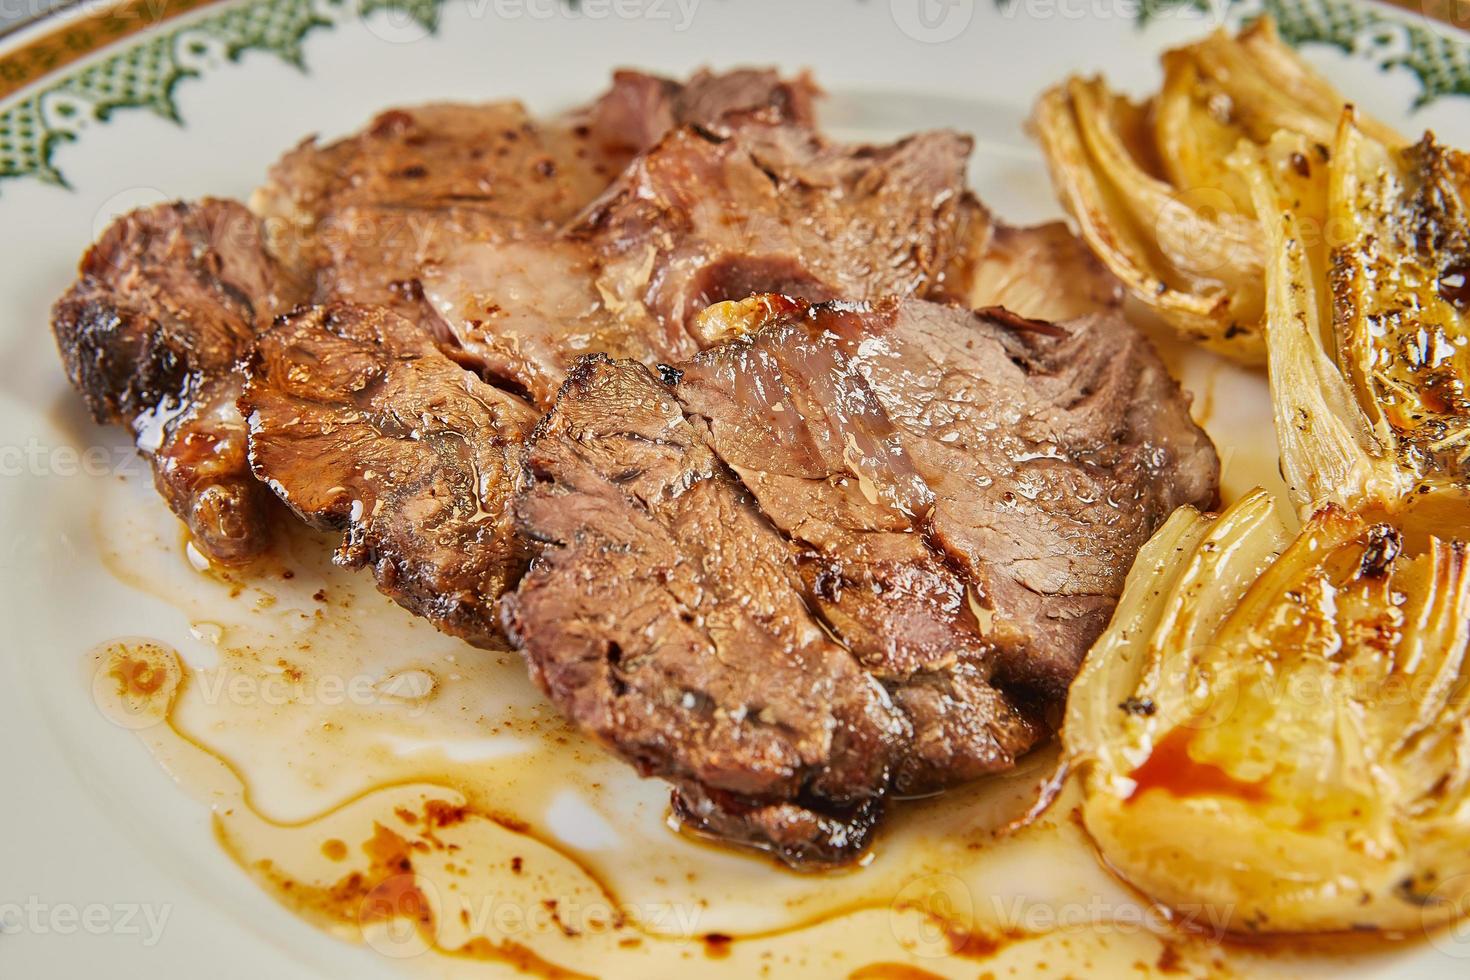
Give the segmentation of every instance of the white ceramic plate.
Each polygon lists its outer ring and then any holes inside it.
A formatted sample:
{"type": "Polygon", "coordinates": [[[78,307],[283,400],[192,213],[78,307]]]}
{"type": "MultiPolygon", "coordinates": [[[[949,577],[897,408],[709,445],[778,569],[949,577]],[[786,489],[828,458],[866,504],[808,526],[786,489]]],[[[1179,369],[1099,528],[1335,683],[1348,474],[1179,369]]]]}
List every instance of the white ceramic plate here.
{"type": "MultiPolygon", "coordinates": [[[[574,740],[553,764],[536,741],[557,725],[515,665],[448,642],[376,596],[362,579],[325,568],[317,540],[294,540],[293,576],[231,585],[191,567],[171,519],[119,433],[92,427],[62,375],[47,326],[49,303],[69,284],[79,253],[114,214],[165,198],[247,194],[279,152],[308,133],[342,134],[386,106],[438,99],[522,98],[535,111],[553,111],[598,93],[615,65],[681,74],[701,65],[767,64],[811,69],[830,94],[823,117],[838,135],[884,138],[931,125],[961,128],[977,137],[973,186],[1000,216],[1021,224],[1060,215],[1022,121],[1037,93],[1070,72],[1099,70],[1137,92],[1154,84],[1158,51],[1261,9],[1253,2],[1210,13],[1152,2],[1143,28],[1138,0],[852,0],[797,4],[764,0],[361,0],[236,0],[185,4],[143,0],[117,7],[86,2],[0,40],[0,584],[9,632],[0,667],[0,977],[396,975],[400,972],[494,974],[547,968],[508,945],[486,959],[449,961],[390,934],[365,947],[335,940],[285,909],[230,854],[322,864],[319,840],[354,833],[384,805],[385,784],[435,771],[494,773],[484,785],[555,848],[487,826],[468,854],[520,849],[582,927],[571,938],[503,877],[477,898],[477,913],[509,906],[522,921],[497,921],[498,936],[580,972],[655,976],[707,972],[845,975],[881,960],[866,976],[995,975],[1141,975],[1170,968],[1277,975],[1463,977],[1470,968],[1470,939],[1446,932],[1391,948],[1365,946],[1337,956],[1256,953],[1191,941],[1167,945],[1147,926],[1154,914],[1098,868],[1062,809],[1022,841],[995,841],[988,831],[1017,805],[1042,763],[1012,782],[911,811],[885,839],[871,867],[840,877],[802,878],[677,838],[662,826],[663,791],[574,740]],[[123,636],[149,637],[178,648],[194,682],[168,725],[148,727],[100,711],[88,651],[123,636]],[[382,679],[422,668],[439,684],[435,709],[398,696],[330,694],[322,680],[382,679]],[[915,905],[1040,936],[990,947],[932,933],[915,905]],[[597,873],[654,936],[596,929],[597,893],[564,854],[597,873]],[[258,686],[275,653],[300,657],[309,681],[278,705],[258,686]],[[211,692],[206,683],[246,650],[266,667],[242,693],[211,692]],[[344,724],[377,754],[336,753],[321,724],[344,724]],[[250,785],[244,797],[212,758],[231,759],[250,785]],[[711,932],[765,937],[713,945],[698,938],[711,932]],[[500,716],[526,723],[497,743],[500,716]]],[[[1407,131],[1431,127],[1450,143],[1470,146],[1470,37],[1426,15],[1342,0],[1267,0],[1287,32],[1355,101],[1407,131]]],[[[1274,479],[1274,443],[1261,379],[1195,353],[1178,361],[1226,461],[1227,496],[1274,479]]]]}

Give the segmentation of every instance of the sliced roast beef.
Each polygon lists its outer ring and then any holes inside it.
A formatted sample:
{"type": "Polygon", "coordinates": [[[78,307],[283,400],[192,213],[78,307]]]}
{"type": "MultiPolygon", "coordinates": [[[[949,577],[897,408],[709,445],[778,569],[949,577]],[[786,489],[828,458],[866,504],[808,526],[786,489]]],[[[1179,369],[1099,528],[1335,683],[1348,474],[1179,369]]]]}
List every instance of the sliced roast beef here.
{"type": "Polygon", "coordinates": [[[372,567],[381,590],[442,629],[481,645],[494,645],[499,635],[493,603],[524,569],[526,550],[514,533],[507,501],[521,480],[520,443],[535,423],[535,413],[516,397],[486,384],[445,356],[417,324],[382,308],[337,305],[298,310],[259,337],[240,404],[250,426],[250,460],[256,471],[308,524],[346,532],[335,559],[342,565],[372,567]]]}
{"type": "MultiPolygon", "coordinates": [[[[774,286],[825,296],[849,281],[901,292],[932,287],[965,244],[958,240],[967,141],[947,133],[924,134],[892,147],[835,147],[815,138],[788,133],[782,120],[763,117],[730,125],[718,146],[728,179],[720,217],[710,210],[682,218],[673,212],[642,215],[642,234],[654,233],[647,221],[666,222],[663,240],[676,243],[677,263],[666,276],[695,276],[729,270],[732,248],[743,247],[741,281],[721,286],[739,291],[774,286]],[[802,233],[722,239],[721,228],[743,223],[751,230],[770,221],[774,229],[795,218],[793,200],[835,228],[839,212],[871,232],[830,239],[810,226],[802,233]],[[784,173],[789,190],[775,196],[765,170],[784,173]],[[761,269],[775,272],[774,279],[761,279],[761,269]]],[[[622,247],[589,226],[568,235],[521,234],[457,246],[443,259],[428,262],[421,275],[425,293],[456,335],[448,353],[499,387],[548,405],[577,357],[595,351],[652,365],[687,358],[701,346],[679,313],[662,313],[639,298],[624,300],[614,296],[605,257],[622,262],[622,247]]],[[[693,129],[672,134],[646,155],[654,173],[670,173],[687,151],[685,135],[693,129]]],[[[275,457],[257,454],[256,471],[290,501],[303,470],[278,471],[275,457]]],[[[633,198],[620,194],[604,204],[611,229],[631,229],[633,198]]],[[[876,603],[868,613],[897,625],[902,614],[876,603]]],[[[265,439],[280,417],[263,416],[251,439],[265,439]]],[[[415,303],[421,296],[397,280],[395,297],[415,303]]],[[[324,274],[338,277],[352,266],[337,256],[324,274]]],[[[344,396],[323,390],[325,401],[344,396]]],[[[699,146],[715,145],[694,135],[699,146]]]]}
{"type": "Polygon", "coordinates": [[[637,159],[580,220],[576,233],[596,246],[604,265],[598,286],[615,308],[640,305],[669,330],[685,328],[697,312],[716,302],[768,291],[819,301],[839,298],[921,295],[943,292],[951,265],[969,245],[960,231],[972,202],[965,189],[965,170],[972,143],[968,137],[943,131],[920,134],[886,146],[854,146],[831,143],[808,128],[789,125],[765,112],[726,116],[723,128],[685,127],[671,131],[657,147],[637,159]]]}
{"type": "Polygon", "coordinates": [[[883,687],[827,632],[805,602],[793,548],[760,513],[753,499],[714,454],[699,421],[687,418],[672,392],[640,364],[591,355],[579,364],[529,442],[527,466],[535,485],[517,502],[517,516],[532,539],[550,546],[506,604],[507,632],[526,654],[533,676],[565,713],[644,771],[758,801],[789,801],[808,793],[845,807],[871,798],[887,781],[895,747],[906,739],[905,724],[883,687]]]}
{"type": "Polygon", "coordinates": [[[69,377],[98,421],[130,426],[140,451],[150,459],[159,492],[188,527],[198,547],[211,558],[226,563],[247,561],[267,546],[270,494],[251,477],[246,457],[246,432],[234,402],[242,383],[236,366],[249,352],[257,329],[298,300],[301,289],[265,251],[257,218],[236,202],[207,199],[194,203],[173,203],[136,211],[115,221],[81,260],[78,279],[53,308],[53,330],[69,377]]]}
{"type": "Polygon", "coordinates": [[[315,300],[385,304],[414,319],[425,314],[414,282],[452,246],[474,238],[497,241],[550,233],[599,195],[636,154],[651,146],[672,125],[711,123],[729,111],[763,107],[798,125],[811,122],[814,87],[804,79],[786,82],[773,72],[747,69],[721,74],[699,72],[685,83],[634,72],[618,72],[610,90],[592,105],[546,121],[535,120],[518,101],[471,104],[442,103],[384,111],[360,132],[324,146],[310,138],[285,155],[274,167],[252,204],[267,219],[272,249],[303,276],[316,281],[315,300]]]}
{"type": "Polygon", "coordinates": [[[689,329],[692,315],[712,302],[771,290],[821,301],[838,296],[930,294],[948,288],[948,273],[968,250],[974,205],[963,187],[969,140],[949,132],[924,133],[887,147],[835,145],[768,112],[725,115],[717,133],[706,125],[677,128],[633,163],[609,192],[565,236],[526,236],[517,241],[466,241],[424,271],[423,288],[468,358],[491,376],[511,380],[543,406],[548,405],[574,359],[595,351],[655,364],[689,357],[704,345],[689,329]]]}
{"type": "Polygon", "coordinates": [[[450,250],[442,261],[424,271],[423,288],[466,361],[499,383],[523,392],[539,406],[549,406],[572,364],[583,354],[598,352],[653,363],[676,360],[695,352],[684,333],[664,331],[639,310],[620,317],[607,306],[596,282],[600,267],[596,254],[584,244],[558,235],[524,237],[519,240],[463,244],[450,250]]]}
{"type": "MultiPolygon", "coordinates": [[[[796,356],[807,358],[802,375],[834,377],[815,369],[804,345],[780,342],[798,327],[836,346],[849,369],[864,379],[892,430],[888,444],[904,451],[901,466],[881,467],[894,453],[870,454],[859,441],[848,455],[870,482],[863,489],[885,502],[919,481],[933,497],[913,497],[893,509],[913,517],[912,527],[968,582],[987,639],[1001,650],[1006,680],[1059,697],[1108,618],[1137,550],[1172,511],[1185,503],[1207,508],[1216,503],[1219,469],[1214,447],[1189,416],[1188,402],[1143,335],[1116,314],[1092,315],[1057,327],[997,309],[975,312],[924,302],[816,306],[761,298],[714,307],[701,318],[700,332],[737,339],[695,359],[694,378],[712,361],[779,347],[790,376],[796,356]]],[[[771,432],[779,444],[785,413],[762,413],[759,403],[734,401],[723,408],[733,454],[752,432],[771,432]]],[[[731,463],[782,460],[779,455],[746,451],[731,463]]],[[[752,372],[736,369],[722,377],[725,387],[752,372]]],[[[775,496],[767,508],[774,513],[787,503],[775,496]]]]}
{"type": "Polygon", "coordinates": [[[604,172],[579,149],[586,140],[564,127],[537,124],[518,101],[477,105],[436,104],[385,111],[359,133],[322,147],[310,139],[289,152],[271,169],[269,181],[257,192],[252,205],[267,219],[273,249],[306,276],[316,278],[318,301],[393,302],[395,283],[411,281],[439,249],[470,234],[504,235],[551,227],[573,215],[604,188],[617,171],[604,172]]]}
{"type": "Polygon", "coordinates": [[[611,89],[588,108],[570,114],[572,127],[584,127],[600,152],[610,161],[609,178],[622,170],[633,157],[653,147],[669,130],[688,124],[712,126],[732,112],[767,109],[794,126],[815,126],[814,101],[820,91],[806,74],[787,81],[771,69],[736,69],[718,73],[702,69],[683,82],[630,70],[615,71],[611,89]]]}
{"type": "Polygon", "coordinates": [[[998,310],[984,314],[920,301],[814,305],[769,295],[716,307],[698,319],[697,332],[726,341],[655,376],[639,365],[592,357],[579,366],[529,443],[530,485],[516,506],[521,527],[546,548],[504,607],[507,631],[556,705],[643,770],[674,781],[677,811],[702,832],[769,847],[793,863],[848,858],[865,842],[885,793],[924,793],[1008,767],[1043,735],[1046,710],[1058,706],[1083,652],[1104,626],[1135,552],[1177,504],[1214,502],[1217,457],[1147,342],[1119,318],[1098,315],[1057,327],[998,310]]]}

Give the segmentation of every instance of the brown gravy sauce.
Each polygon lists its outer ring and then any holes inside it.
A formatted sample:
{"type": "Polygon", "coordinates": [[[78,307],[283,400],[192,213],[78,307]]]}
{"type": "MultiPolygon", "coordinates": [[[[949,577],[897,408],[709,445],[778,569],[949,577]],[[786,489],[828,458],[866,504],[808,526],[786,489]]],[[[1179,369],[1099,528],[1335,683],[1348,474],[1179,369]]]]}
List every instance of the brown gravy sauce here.
{"type": "Polygon", "coordinates": [[[1249,803],[1259,803],[1269,799],[1269,794],[1263,785],[1237,779],[1218,766],[1194,760],[1189,751],[1193,733],[1190,729],[1180,727],[1171,731],[1155,745],[1147,760],[1131,774],[1135,786],[1127,802],[1132,803],[1151,791],[1161,791],[1180,798],[1195,796],[1217,796],[1230,797],[1249,803]]]}

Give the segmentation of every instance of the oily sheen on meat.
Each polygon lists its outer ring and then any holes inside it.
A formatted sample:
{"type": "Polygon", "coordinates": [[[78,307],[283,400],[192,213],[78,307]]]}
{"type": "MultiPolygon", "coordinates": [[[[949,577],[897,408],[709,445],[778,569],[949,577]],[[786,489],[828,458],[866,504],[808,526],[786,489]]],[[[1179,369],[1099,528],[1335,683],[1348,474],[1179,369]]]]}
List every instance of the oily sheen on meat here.
{"type": "Polygon", "coordinates": [[[81,261],[78,279],[53,307],[53,332],[70,380],[82,396],[96,421],[130,427],[140,452],[150,461],[158,491],[187,526],[198,547],[212,559],[229,563],[244,562],[260,554],[269,544],[268,517],[273,508],[269,491],[251,476],[246,457],[246,430],[235,404],[242,382],[236,367],[251,349],[257,332],[300,299],[303,288],[266,252],[256,218],[239,203],[209,198],[193,204],[175,203],[136,211],[114,222],[81,261]]]}
{"type": "Polygon", "coordinates": [[[714,307],[700,318],[701,332],[729,339],[657,374],[634,362],[591,357],[580,363],[527,445],[528,486],[516,502],[519,526],[544,548],[504,607],[507,634],[526,656],[534,677],[568,716],[641,769],[674,782],[677,809],[696,829],[769,848],[793,865],[849,860],[865,846],[886,795],[925,793],[1007,767],[1046,734],[1045,709],[1058,704],[1086,649],[1105,626],[1135,552],[1177,505],[1215,502],[1218,458],[1146,339],[1114,314],[1094,315],[1059,326],[915,300],[811,305],[775,295],[714,307]]]}

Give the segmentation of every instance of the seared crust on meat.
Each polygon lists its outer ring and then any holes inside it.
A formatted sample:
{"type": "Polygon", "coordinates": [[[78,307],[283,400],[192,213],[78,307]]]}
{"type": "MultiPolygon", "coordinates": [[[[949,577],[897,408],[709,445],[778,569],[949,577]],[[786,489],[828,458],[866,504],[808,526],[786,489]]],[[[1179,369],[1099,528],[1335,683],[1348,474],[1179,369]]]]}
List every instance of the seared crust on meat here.
{"type": "Polygon", "coordinates": [[[507,503],[520,481],[520,445],[536,420],[534,412],[518,398],[488,385],[446,357],[418,325],[382,308],[337,305],[303,309],[283,318],[259,339],[240,403],[250,426],[250,461],[257,476],[271,485],[286,504],[311,525],[346,532],[335,559],[342,565],[371,567],[383,592],[442,629],[483,647],[499,644],[494,603],[503,590],[518,579],[528,556],[514,533],[507,503]]]}
{"type": "Polygon", "coordinates": [[[873,797],[846,808],[811,807],[789,802],[764,803],[749,801],[696,784],[677,784],[672,797],[673,814],[683,827],[723,842],[741,844],[765,850],[793,868],[824,868],[849,862],[869,848],[885,810],[883,797],[873,797]]]}
{"type": "Polygon", "coordinates": [[[647,319],[621,319],[605,308],[596,288],[597,250],[562,239],[561,228],[608,186],[635,156],[655,145],[672,127],[716,125],[726,114],[758,108],[791,125],[810,125],[815,88],[805,77],[787,81],[771,70],[741,69],[723,73],[699,72],[684,82],[628,71],[618,72],[609,91],[589,106],[550,119],[534,120],[520,103],[436,104],[388,110],[359,132],[325,145],[310,138],[282,157],[253,201],[265,218],[273,250],[314,285],[314,301],[383,305],[435,332],[482,375],[548,406],[571,363],[592,350],[653,361],[692,354],[687,344],[670,348],[647,319]]]}
{"type": "Polygon", "coordinates": [[[815,87],[804,77],[787,82],[772,70],[740,69],[724,73],[698,72],[685,82],[629,71],[616,72],[611,89],[590,105],[547,120],[534,119],[520,102],[438,103],[386,110],[358,132],[324,146],[310,137],[278,160],[251,203],[267,222],[272,250],[305,277],[321,275],[316,300],[395,303],[385,292],[392,284],[415,279],[447,244],[481,236],[500,240],[559,227],[605,189],[636,154],[646,151],[673,126],[712,124],[731,111],[763,108],[796,125],[811,125],[815,87]]]}
{"type": "Polygon", "coordinates": [[[654,364],[687,358],[710,341],[690,334],[690,317],[711,302],[772,290],[809,299],[941,293],[968,252],[969,216],[983,217],[963,187],[969,140],[949,132],[924,133],[887,146],[833,144],[767,111],[726,114],[716,125],[678,127],[640,157],[565,235],[523,235],[515,240],[469,240],[448,251],[425,271],[423,288],[463,350],[487,376],[510,381],[546,408],[576,357],[594,351],[654,364]]]}
{"type": "Polygon", "coordinates": [[[616,70],[610,90],[584,110],[572,114],[573,124],[586,127],[599,150],[617,165],[610,176],[622,170],[633,157],[653,147],[669,131],[682,125],[717,126],[722,118],[733,112],[763,110],[792,125],[812,128],[816,123],[814,104],[821,91],[806,73],[788,81],[771,69],[739,68],[716,73],[702,68],[684,82],[631,70],[616,70]]]}
{"type": "Polygon", "coordinates": [[[726,341],[654,375],[640,365],[593,356],[579,363],[527,446],[530,484],[515,504],[521,529],[546,547],[503,608],[507,632],[547,694],[566,714],[640,768],[675,782],[677,813],[698,830],[770,849],[791,863],[847,861],[868,841],[886,793],[927,793],[1012,766],[1047,731],[1042,716],[1060,706],[1083,653],[1105,626],[1135,552],[1177,505],[1214,502],[1219,461],[1147,341],[1117,316],[1095,316],[1058,326],[999,311],[978,312],[915,300],[816,304],[767,295],[711,309],[695,329],[726,341]]]}
{"type": "Polygon", "coordinates": [[[131,426],[140,451],[151,460],[159,491],[188,526],[201,550],[223,563],[249,560],[268,544],[269,494],[249,475],[243,422],[233,404],[240,385],[237,365],[249,351],[257,330],[299,298],[299,287],[264,250],[258,220],[240,204],[208,198],[197,203],[173,203],[136,211],[115,221],[81,260],[79,279],[53,307],[53,330],[68,376],[98,421],[131,426]]]}

